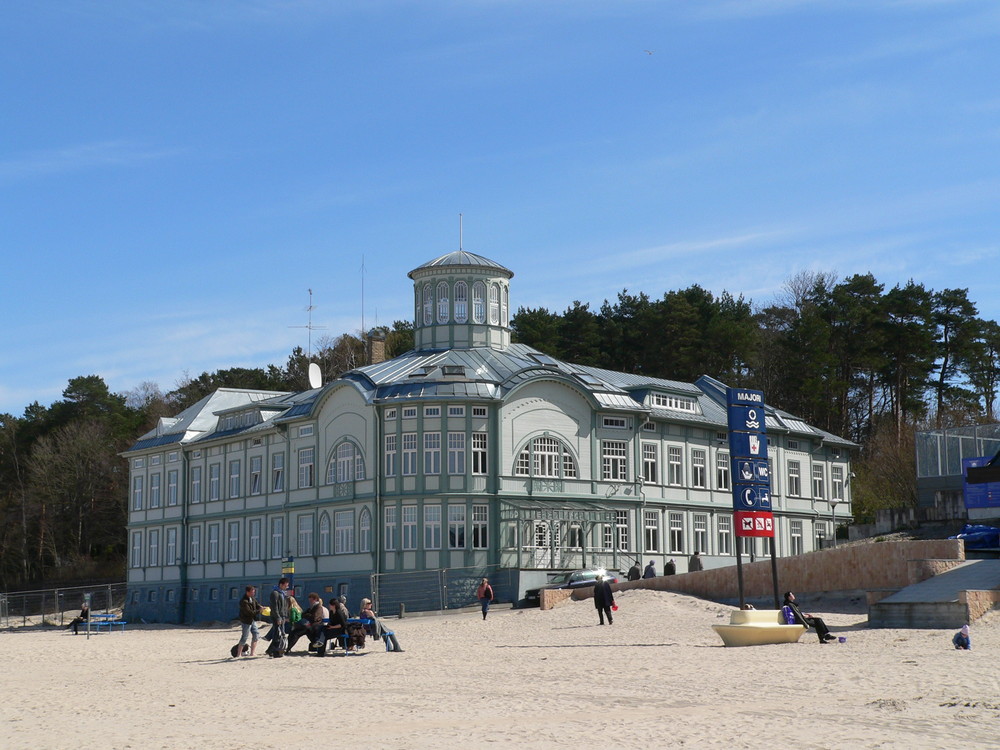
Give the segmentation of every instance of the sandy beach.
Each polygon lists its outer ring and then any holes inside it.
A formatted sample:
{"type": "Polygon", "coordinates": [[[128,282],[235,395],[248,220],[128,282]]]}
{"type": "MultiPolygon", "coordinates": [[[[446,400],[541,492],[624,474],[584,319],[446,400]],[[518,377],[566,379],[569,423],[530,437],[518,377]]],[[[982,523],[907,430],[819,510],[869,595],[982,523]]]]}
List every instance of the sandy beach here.
{"type": "Polygon", "coordinates": [[[980,748],[999,744],[1000,684],[992,657],[1000,645],[1000,615],[992,613],[972,626],[973,652],[954,651],[948,630],[868,630],[863,605],[850,597],[805,600],[803,609],[821,615],[847,643],[820,645],[810,631],[796,644],[727,649],[709,626],[728,621],[730,607],[667,592],[621,592],[614,626],[599,627],[592,601],[567,602],[550,611],[495,609],[484,623],[477,611],[389,620],[406,653],[386,653],[378,642],[358,656],[317,658],[300,654],[281,659],[228,657],[240,631],[237,627],[129,626],[127,632],[74,637],[68,631],[24,629],[0,633],[5,655],[0,700],[4,748],[188,748],[215,749],[348,744],[362,748],[557,747],[590,748],[740,747],[855,748],[980,748]]]}

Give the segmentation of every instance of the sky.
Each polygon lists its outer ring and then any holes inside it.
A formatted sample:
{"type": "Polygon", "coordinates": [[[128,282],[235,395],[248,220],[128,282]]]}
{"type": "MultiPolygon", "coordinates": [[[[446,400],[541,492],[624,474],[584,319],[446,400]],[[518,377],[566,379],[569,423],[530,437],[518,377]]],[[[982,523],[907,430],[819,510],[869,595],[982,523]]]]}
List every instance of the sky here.
{"type": "Polygon", "coordinates": [[[71,378],[99,374],[117,394],[154,382],[165,392],[205,371],[285,363],[294,346],[307,347],[311,288],[313,340],[412,317],[412,268],[445,253],[463,247],[512,269],[511,305],[563,312],[577,299],[596,309],[625,289],[655,297],[696,284],[764,305],[783,297],[785,284],[795,273],[872,274],[888,289],[912,279],[933,290],[964,288],[985,319],[1000,319],[1000,8],[994,0],[366,0],[355,2],[324,0],[11,0],[0,5],[0,412],[21,415],[28,404],[58,401],[71,378]]]}

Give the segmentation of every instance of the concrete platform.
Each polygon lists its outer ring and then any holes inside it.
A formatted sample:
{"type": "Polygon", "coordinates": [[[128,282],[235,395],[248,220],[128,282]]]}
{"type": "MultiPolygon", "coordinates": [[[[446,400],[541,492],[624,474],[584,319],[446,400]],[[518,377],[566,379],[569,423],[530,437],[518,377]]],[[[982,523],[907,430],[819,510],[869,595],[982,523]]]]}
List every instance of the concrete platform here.
{"type": "Polygon", "coordinates": [[[972,620],[968,605],[964,600],[961,592],[1000,589],[1000,560],[969,560],[947,572],[940,574],[920,583],[909,586],[873,604],[869,609],[869,628],[959,628],[972,620]]]}

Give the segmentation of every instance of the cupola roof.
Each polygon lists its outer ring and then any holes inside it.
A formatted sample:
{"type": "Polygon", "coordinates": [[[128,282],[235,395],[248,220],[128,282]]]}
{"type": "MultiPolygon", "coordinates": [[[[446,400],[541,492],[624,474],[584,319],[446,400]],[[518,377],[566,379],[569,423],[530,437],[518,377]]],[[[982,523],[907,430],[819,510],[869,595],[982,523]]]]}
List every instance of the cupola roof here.
{"type": "Polygon", "coordinates": [[[510,278],[514,273],[500,264],[482,256],[463,250],[458,250],[440,256],[423,264],[410,272],[408,276],[413,279],[415,272],[430,269],[443,269],[468,268],[478,270],[496,270],[510,278]]]}

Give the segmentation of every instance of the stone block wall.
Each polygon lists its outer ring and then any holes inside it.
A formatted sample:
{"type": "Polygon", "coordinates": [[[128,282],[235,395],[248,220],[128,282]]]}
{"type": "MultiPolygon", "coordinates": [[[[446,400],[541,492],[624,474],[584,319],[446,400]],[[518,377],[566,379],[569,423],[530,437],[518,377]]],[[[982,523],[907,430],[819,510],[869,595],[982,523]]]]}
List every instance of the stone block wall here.
{"type": "Polygon", "coordinates": [[[997,605],[1000,601],[1000,591],[994,590],[969,590],[959,592],[959,601],[966,606],[968,613],[967,622],[971,623],[978,619],[997,605]]]}

